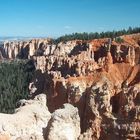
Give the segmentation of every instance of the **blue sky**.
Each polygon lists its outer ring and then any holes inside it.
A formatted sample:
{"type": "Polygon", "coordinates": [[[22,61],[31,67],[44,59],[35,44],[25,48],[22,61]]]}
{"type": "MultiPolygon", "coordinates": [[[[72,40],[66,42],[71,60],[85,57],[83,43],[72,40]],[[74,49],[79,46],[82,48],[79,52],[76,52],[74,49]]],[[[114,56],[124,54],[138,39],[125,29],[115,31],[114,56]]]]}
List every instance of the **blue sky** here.
{"type": "Polygon", "coordinates": [[[47,36],[56,37],[65,34],[76,32],[94,32],[99,31],[97,32],[112,30],[117,30],[131,26],[133,27],[140,26],[140,0],[0,0],[0,36],[47,36]]]}

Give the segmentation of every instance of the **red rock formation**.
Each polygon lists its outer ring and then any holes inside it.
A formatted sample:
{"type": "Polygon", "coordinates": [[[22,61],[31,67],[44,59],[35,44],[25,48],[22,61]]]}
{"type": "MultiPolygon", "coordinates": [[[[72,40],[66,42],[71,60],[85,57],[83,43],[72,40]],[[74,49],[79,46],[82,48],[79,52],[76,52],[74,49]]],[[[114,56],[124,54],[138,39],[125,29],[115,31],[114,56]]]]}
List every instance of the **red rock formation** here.
{"type": "MultiPolygon", "coordinates": [[[[140,139],[140,66],[140,34],[135,34],[133,35],[121,36],[122,42],[118,42],[114,39],[112,42],[109,38],[103,39],[97,39],[85,42],[86,41],[71,41],[64,43],[60,43],[56,46],[45,41],[36,40],[26,43],[22,43],[25,45],[20,45],[22,49],[26,48],[25,46],[29,45],[29,55],[23,53],[23,58],[26,56],[34,60],[36,67],[35,75],[29,87],[32,95],[43,93],[47,93],[47,105],[50,112],[53,112],[63,106],[64,103],[69,103],[78,108],[80,117],[81,133],[78,140],[103,139],[107,140],[128,139],[140,139]]],[[[8,52],[7,56],[14,59],[18,51],[15,49],[8,51],[9,47],[8,46],[16,47],[9,42],[5,47],[5,53],[8,52]],[[11,52],[14,51],[14,56],[13,58],[11,52]]]]}

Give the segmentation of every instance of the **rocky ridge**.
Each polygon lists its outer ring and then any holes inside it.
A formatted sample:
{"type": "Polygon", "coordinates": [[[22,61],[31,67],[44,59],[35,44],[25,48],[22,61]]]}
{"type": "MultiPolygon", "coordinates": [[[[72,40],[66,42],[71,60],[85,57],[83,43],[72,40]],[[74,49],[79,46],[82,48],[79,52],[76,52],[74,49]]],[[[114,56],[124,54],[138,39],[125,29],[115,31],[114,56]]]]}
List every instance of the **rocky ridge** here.
{"type": "Polygon", "coordinates": [[[31,59],[34,61],[36,68],[35,74],[29,86],[30,93],[33,97],[44,92],[47,96],[47,105],[48,109],[52,114],[48,124],[49,129],[46,129],[46,138],[51,139],[77,139],[81,140],[104,139],[111,139],[115,140],[120,139],[124,140],[127,139],[140,139],[140,81],[139,77],[140,71],[140,34],[135,34],[133,35],[128,35],[119,37],[124,41],[118,42],[116,39],[112,40],[107,38],[103,39],[97,39],[89,41],[84,41],[78,40],[74,41],[62,42],[58,44],[52,44],[50,40],[34,40],[25,43],[21,42],[6,42],[1,50],[1,58],[12,59],[18,58],[27,59],[31,59]],[[64,111],[60,109],[66,103],[69,103],[68,108],[66,104],[64,111]],[[79,113],[80,121],[78,116],[75,112],[79,113]],[[78,108],[78,110],[71,106],[72,105],[78,108]],[[69,106],[71,108],[71,112],[69,112],[69,106]],[[68,131],[69,131],[71,135],[67,135],[68,131]],[[58,128],[60,124],[62,128],[58,128]],[[62,130],[60,133],[58,129],[62,130]]]}
{"type": "Polygon", "coordinates": [[[15,110],[15,114],[0,114],[0,140],[4,140],[2,139],[6,138],[9,140],[41,140],[48,139],[46,140],[52,139],[50,140],[63,139],[69,139],[73,140],[77,139],[80,134],[80,119],[78,113],[78,109],[69,104],[64,104],[64,108],[56,110],[53,114],[50,113],[46,105],[46,95],[42,94],[36,96],[33,100],[20,100],[18,103],[19,108],[15,110]]]}

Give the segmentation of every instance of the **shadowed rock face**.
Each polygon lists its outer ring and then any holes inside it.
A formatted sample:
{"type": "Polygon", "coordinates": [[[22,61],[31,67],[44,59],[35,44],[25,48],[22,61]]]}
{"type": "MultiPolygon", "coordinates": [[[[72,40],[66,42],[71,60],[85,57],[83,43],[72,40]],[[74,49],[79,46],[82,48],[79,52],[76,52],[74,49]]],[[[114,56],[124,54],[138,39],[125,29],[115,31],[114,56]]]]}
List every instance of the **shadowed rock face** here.
{"type": "MultiPolygon", "coordinates": [[[[48,109],[52,114],[48,124],[45,128],[45,138],[52,140],[56,139],[60,140],[64,139],[69,140],[69,138],[74,139],[85,140],[102,139],[106,140],[131,139],[140,139],[140,77],[139,79],[140,73],[140,48],[139,44],[140,40],[140,34],[136,34],[132,35],[122,36],[123,42],[119,43],[114,40],[112,42],[107,39],[96,39],[88,42],[80,41],[71,41],[64,43],[62,42],[56,45],[50,43],[43,40],[35,40],[23,45],[27,47],[21,47],[22,49],[26,48],[22,58],[29,58],[33,59],[36,67],[36,72],[29,86],[31,96],[35,96],[41,93],[45,93],[47,96],[47,105],[48,109]],[[72,105],[65,105],[64,109],[60,110],[66,102],[72,105]],[[79,113],[80,119],[79,121],[77,112],[79,113]],[[74,108],[73,106],[77,107],[78,109],[74,108]],[[81,128],[81,134],[79,133],[81,128]]],[[[11,54],[7,54],[8,58],[15,58],[11,54]]],[[[5,52],[10,52],[7,51],[10,47],[4,47],[5,52]]],[[[13,45],[13,49],[17,45],[13,45]]],[[[9,43],[9,46],[13,44],[9,43]]]]}

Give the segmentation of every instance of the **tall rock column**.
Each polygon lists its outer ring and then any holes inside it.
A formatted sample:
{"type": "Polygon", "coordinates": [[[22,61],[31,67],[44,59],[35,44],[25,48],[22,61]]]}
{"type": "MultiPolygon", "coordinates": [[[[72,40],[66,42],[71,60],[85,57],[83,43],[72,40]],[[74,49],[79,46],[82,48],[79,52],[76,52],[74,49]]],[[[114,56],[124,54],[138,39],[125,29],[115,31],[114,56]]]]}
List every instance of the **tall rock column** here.
{"type": "Polygon", "coordinates": [[[132,67],[133,66],[135,65],[135,48],[133,47],[129,47],[128,54],[128,61],[132,67]]]}

